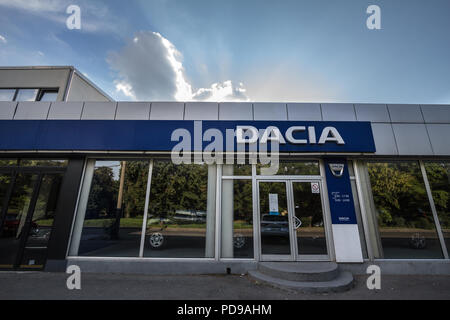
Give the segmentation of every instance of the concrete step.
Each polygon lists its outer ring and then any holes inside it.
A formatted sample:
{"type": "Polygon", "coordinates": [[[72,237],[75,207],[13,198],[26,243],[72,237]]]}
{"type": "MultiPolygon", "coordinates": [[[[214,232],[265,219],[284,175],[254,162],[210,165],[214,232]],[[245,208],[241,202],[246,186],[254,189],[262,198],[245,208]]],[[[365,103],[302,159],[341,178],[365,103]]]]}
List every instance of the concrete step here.
{"type": "Polygon", "coordinates": [[[260,262],[258,265],[258,270],[262,273],[272,277],[291,281],[308,282],[313,282],[330,281],[338,277],[339,273],[338,265],[334,262],[260,262]]]}
{"type": "Polygon", "coordinates": [[[304,281],[306,282],[298,281],[294,281],[277,278],[263,273],[257,270],[253,270],[248,272],[250,278],[254,280],[259,281],[278,288],[304,292],[307,293],[315,293],[338,292],[347,291],[353,287],[353,275],[349,272],[339,272],[338,276],[334,279],[329,281],[304,281]]]}

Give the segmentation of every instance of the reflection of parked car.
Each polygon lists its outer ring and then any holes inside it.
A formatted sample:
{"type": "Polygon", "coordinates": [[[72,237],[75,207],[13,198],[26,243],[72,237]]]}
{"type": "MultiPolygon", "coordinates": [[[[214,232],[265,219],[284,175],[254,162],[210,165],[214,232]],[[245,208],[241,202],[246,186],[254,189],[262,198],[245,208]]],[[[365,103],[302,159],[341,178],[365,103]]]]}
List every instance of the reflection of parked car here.
{"type": "Polygon", "coordinates": [[[424,236],[423,237],[420,233],[417,233],[413,234],[409,242],[410,247],[414,248],[415,249],[424,249],[426,246],[426,240],[424,236]]]}
{"type": "Polygon", "coordinates": [[[168,234],[173,233],[173,235],[194,237],[203,236],[205,235],[205,229],[207,214],[205,211],[191,210],[176,210],[172,215],[163,214],[156,216],[149,216],[147,223],[147,232],[149,237],[148,239],[150,246],[154,249],[162,249],[167,242],[168,234]],[[177,226],[185,224],[192,224],[201,225],[187,228],[178,228],[177,226]],[[179,230],[168,230],[166,229],[172,225],[179,230]]]}
{"type": "Polygon", "coordinates": [[[198,223],[206,223],[206,213],[205,211],[185,210],[176,210],[174,215],[173,218],[175,221],[183,222],[198,223]]]}
{"type": "Polygon", "coordinates": [[[265,237],[270,236],[289,237],[289,225],[288,216],[263,214],[261,221],[261,236],[265,237]]]}
{"type": "Polygon", "coordinates": [[[244,235],[240,234],[235,234],[233,237],[233,244],[234,248],[239,249],[243,248],[244,247],[246,243],[246,239],[244,235]]]}
{"type": "MultiPolygon", "coordinates": [[[[3,234],[7,236],[17,236],[18,228],[19,230],[20,220],[18,220],[16,215],[11,214],[7,214],[3,225],[3,234]]],[[[33,234],[37,229],[38,231],[38,225],[34,222],[32,222],[30,233],[33,234]]]]}

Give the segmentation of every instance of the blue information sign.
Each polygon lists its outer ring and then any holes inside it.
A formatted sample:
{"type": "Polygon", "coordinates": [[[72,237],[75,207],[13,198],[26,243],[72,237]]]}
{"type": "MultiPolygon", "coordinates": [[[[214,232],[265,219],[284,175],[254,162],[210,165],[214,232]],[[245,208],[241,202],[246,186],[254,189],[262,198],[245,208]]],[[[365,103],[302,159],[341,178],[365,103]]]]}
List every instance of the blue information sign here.
{"type": "Polygon", "coordinates": [[[331,215],[332,220],[332,224],[355,224],[357,223],[353,199],[347,163],[346,159],[325,159],[324,163],[325,163],[326,178],[331,215]]]}

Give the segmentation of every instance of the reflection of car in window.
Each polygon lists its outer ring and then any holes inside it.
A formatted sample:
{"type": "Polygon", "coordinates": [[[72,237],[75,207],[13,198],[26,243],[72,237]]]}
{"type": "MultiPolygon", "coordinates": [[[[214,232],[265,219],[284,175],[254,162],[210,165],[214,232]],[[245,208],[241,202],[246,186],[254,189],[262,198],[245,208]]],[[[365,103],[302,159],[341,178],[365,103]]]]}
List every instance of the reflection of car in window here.
{"type": "Polygon", "coordinates": [[[261,220],[261,236],[274,236],[289,237],[289,225],[288,216],[263,214],[261,220]]]}
{"type": "MultiPolygon", "coordinates": [[[[3,225],[3,234],[6,236],[14,236],[19,237],[20,235],[21,234],[17,234],[19,230],[20,222],[16,214],[7,214],[3,225]]],[[[30,234],[31,237],[43,236],[47,236],[47,238],[50,231],[43,232],[45,231],[43,229],[41,232],[37,224],[33,221],[31,225],[30,234]]]]}
{"type": "Polygon", "coordinates": [[[415,249],[424,249],[426,246],[426,238],[419,233],[414,233],[409,241],[410,248],[411,247],[415,249]]]}
{"type": "Polygon", "coordinates": [[[206,223],[206,213],[205,211],[185,210],[176,210],[174,215],[173,216],[173,220],[177,221],[178,222],[184,222],[199,223],[206,223]]]}
{"type": "Polygon", "coordinates": [[[150,215],[147,220],[147,233],[149,237],[148,241],[152,249],[162,249],[167,243],[169,233],[172,233],[172,236],[182,235],[187,236],[204,236],[204,230],[207,218],[207,214],[205,211],[195,210],[177,210],[170,214],[164,213],[156,215],[150,215]],[[180,225],[193,225],[186,228],[181,228],[178,230],[166,230],[171,226],[178,229],[180,225]]]}

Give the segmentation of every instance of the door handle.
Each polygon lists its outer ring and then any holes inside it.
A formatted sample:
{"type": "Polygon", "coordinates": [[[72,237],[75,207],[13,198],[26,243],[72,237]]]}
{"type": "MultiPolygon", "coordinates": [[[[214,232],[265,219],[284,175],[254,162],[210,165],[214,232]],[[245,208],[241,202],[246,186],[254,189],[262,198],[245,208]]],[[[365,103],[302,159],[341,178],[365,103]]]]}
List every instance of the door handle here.
{"type": "Polygon", "coordinates": [[[294,217],[294,228],[297,229],[302,225],[302,223],[300,219],[295,216],[294,217]]]}

